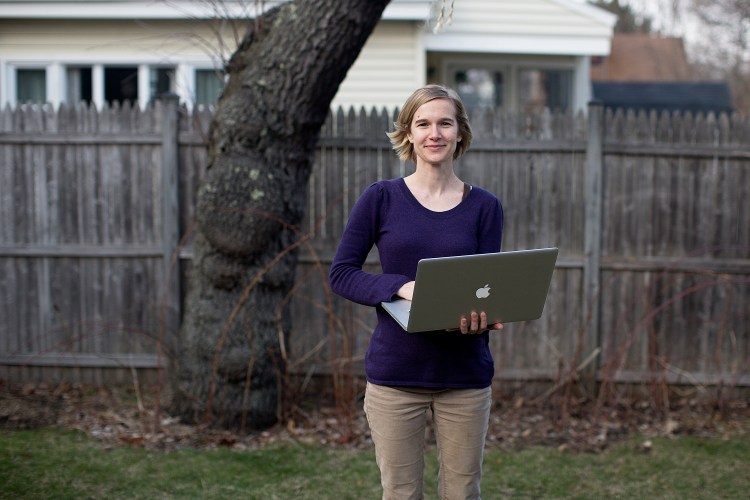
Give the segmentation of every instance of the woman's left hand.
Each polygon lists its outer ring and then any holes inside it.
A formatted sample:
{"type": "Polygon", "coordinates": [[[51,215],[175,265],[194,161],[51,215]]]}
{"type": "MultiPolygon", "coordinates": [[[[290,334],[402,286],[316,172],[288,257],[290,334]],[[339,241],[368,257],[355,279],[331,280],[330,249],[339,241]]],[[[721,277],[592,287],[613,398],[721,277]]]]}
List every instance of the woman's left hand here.
{"type": "Polygon", "coordinates": [[[465,316],[461,317],[459,330],[463,334],[479,334],[489,330],[502,330],[504,327],[502,323],[496,323],[488,326],[486,313],[483,311],[479,313],[472,311],[469,318],[465,316]]]}

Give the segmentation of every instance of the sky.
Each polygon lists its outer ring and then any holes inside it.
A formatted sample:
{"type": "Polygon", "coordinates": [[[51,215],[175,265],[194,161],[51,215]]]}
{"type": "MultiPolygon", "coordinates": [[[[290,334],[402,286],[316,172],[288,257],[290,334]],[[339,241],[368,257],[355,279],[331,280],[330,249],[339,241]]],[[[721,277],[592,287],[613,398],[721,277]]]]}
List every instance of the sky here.
{"type": "Polygon", "coordinates": [[[667,34],[678,36],[695,36],[695,20],[688,10],[686,0],[626,0],[626,2],[636,13],[644,13],[652,18],[655,28],[667,34]]]}
{"type": "MultiPolygon", "coordinates": [[[[695,35],[695,21],[686,8],[690,0],[621,0],[621,3],[629,5],[636,14],[644,14],[651,17],[655,29],[665,34],[676,36],[695,35]]],[[[574,0],[580,3],[587,3],[587,0],[574,0]]]]}
{"type": "MultiPolygon", "coordinates": [[[[664,35],[682,37],[685,43],[686,51],[689,58],[697,52],[702,41],[702,36],[699,23],[687,8],[690,0],[621,0],[622,3],[629,5],[636,15],[643,14],[651,18],[653,28],[664,35]]],[[[587,0],[575,0],[584,4],[587,0]]]]}
{"type": "Polygon", "coordinates": [[[742,47],[737,44],[737,27],[728,30],[717,26],[708,26],[702,23],[691,11],[690,6],[693,0],[622,0],[628,3],[635,12],[643,12],[650,16],[654,23],[654,28],[666,35],[683,37],[687,55],[692,62],[729,61],[743,60],[746,64],[750,64],[750,51],[740,52],[742,47]]]}

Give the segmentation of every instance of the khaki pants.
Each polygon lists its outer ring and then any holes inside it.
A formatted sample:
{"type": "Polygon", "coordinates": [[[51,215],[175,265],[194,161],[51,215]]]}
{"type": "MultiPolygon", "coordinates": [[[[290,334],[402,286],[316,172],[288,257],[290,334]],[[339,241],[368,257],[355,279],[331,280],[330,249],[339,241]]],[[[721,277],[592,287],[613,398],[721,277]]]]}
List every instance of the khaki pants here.
{"type": "Polygon", "coordinates": [[[377,464],[380,468],[384,499],[423,499],[424,440],[428,409],[432,409],[439,464],[438,485],[439,498],[452,500],[479,499],[484,445],[488,428],[491,400],[491,388],[477,389],[451,389],[437,392],[431,391],[415,392],[372,384],[367,382],[364,406],[375,447],[377,464]]]}

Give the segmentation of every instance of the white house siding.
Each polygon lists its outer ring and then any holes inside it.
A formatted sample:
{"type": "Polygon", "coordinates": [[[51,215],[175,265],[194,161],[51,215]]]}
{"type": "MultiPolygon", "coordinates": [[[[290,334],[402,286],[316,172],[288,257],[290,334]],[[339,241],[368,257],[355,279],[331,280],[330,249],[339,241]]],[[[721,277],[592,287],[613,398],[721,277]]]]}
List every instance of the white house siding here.
{"type": "MultiPolygon", "coordinates": [[[[152,20],[141,22],[126,20],[2,20],[0,24],[0,66],[3,76],[0,86],[1,102],[14,102],[13,69],[20,67],[47,67],[48,100],[56,105],[64,100],[63,65],[138,65],[144,77],[139,79],[141,105],[148,102],[147,66],[152,65],[173,65],[177,67],[176,92],[187,102],[192,101],[193,71],[197,68],[207,69],[220,66],[221,57],[227,58],[236,46],[235,33],[227,27],[220,37],[207,22],[152,20]]],[[[386,21],[378,25],[341,86],[331,106],[391,108],[400,105],[411,92],[425,81],[425,53],[422,43],[422,23],[410,21],[386,21]]],[[[240,37],[243,28],[238,26],[240,37]]]]}
{"type": "Polygon", "coordinates": [[[403,21],[382,21],[373,32],[356,61],[349,71],[332,103],[332,107],[364,107],[369,111],[373,106],[379,110],[384,107],[391,109],[402,104],[407,97],[418,87],[425,83],[425,51],[422,43],[423,23],[403,21]]]}
{"type": "MultiPolygon", "coordinates": [[[[2,20],[0,24],[0,65],[3,77],[0,87],[1,102],[14,102],[14,69],[21,67],[46,67],[48,83],[48,100],[54,104],[61,103],[64,90],[62,66],[89,65],[96,71],[107,65],[121,65],[138,66],[140,74],[147,75],[148,66],[174,66],[178,70],[174,89],[186,102],[191,100],[193,73],[195,69],[209,69],[221,66],[221,58],[227,56],[236,46],[235,35],[228,29],[220,36],[208,23],[191,21],[165,21],[161,20],[138,22],[127,20],[2,20]]],[[[148,81],[140,81],[139,99],[148,100],[141,90],[148,87],[148,81]]]]}
{"type": "Polygon", "coordinates": [[[605,55],[609,53],[609,41],[616,18],[607,12],[587,5],[565,0],[463,0],[455,3],[452,22],[439,34],[428,34],[425,39],[427,50],[469,50],[483,52],[525,54],[605,55]]]}
{"type": "Polygon", "coordinates": [[[203,59],[208,57],[204,50],[204,44],[217,45],[216,37],[207,23],[187,20],[175,21],[89,20],[2,20],[0,24],[0,50],[4,54],[12,51],[14,57],[32,56],[95,58],[121,58],[174,59],[178,57],[199,57],[203,59]]]}
{"type": "Polygon", "coordinates": [[[460,0],[454,10],[453,21],[446,31],[470,31],[484,33],[526,33],[537,34],[541,33],[577,35],[585,34],[594,35],[608,35],[606,28],[603,24],[593,23],[594,17],[586,15],[582,9],[568,7],[565,3],[547,0],[460,0]]]}
{"type": "MultiPolygon", "coordinates": [[[[378,108],[399,106],[413,89],[429,80],[451,83],[446,76],[447,66],[472,58],[486,58],[489,65],[500,64],[508,66],[509,75],[526,64],[569,68],[574,71],[575,88],[574,107],[579,108],[587,101],[589,93],[588,60],[590,55],[607,55],[614,17],[601,10],[569,0],[463,0],[455,2],[452,23],[436,35],[425,29],[429,3],[421,0],[394,0],[387,11],[388,16],[378,25],[342,84],[331,106],[378,108]]],[[[162,19],[154,13],[155,18],[146,20],[97,18],[106,15],[90,12],[93,2],[55,2],[48,5],[73,6],[88,13],[86,17],[72,18],[66,7],[57,10],[68,14],[57,19],[36,9],[26,15],[40,18],[0,19],[0,103],[15,103],[15,70],[19,68],[43,68],[47,71],[48,100],[55,104],[64,101],[65,65],[89,65],[99,80],[94,82],[94,104],[102,105],[101,75],[106,65],[138,66],[139,100],[142,106],[149,101],[147,76],[151,67],[162,65],[176,67],[176,91],[188,105],[193,99],[196,69],[210,69],[219,65],[221,57],[227,58],[236,46],[236,37],[228,28],[220,38],[209,20],[162,19]]],[[[144,2],[100,2],[101,8],[125,5],[140,5],[144,2]]],[[[515,89],[509,89],[508,102],[512,101],[515,89]]],[[[141,7],[133,15],[145,14],[141,7]]]]}
{"type": "Polygon", "coordinates": [[[590,98],[589,65],[590,55],[608,55],[611,34],[615,18],[610,14],[594,7],[566,0],[463,0],[455,3],[451,22],[446,24],[439,33],[425,33],[424,40],[427,56],[428,73],[432,80],[453,84],[453,69],[479,67],[502,71],[506,78],[505,101],[507,106],[514,107],[518,105],[518,97],[521,91],[519,73],[527,69],[572,71],[573,89],[570,106],[575,110],[583,109],[590,98]]]}

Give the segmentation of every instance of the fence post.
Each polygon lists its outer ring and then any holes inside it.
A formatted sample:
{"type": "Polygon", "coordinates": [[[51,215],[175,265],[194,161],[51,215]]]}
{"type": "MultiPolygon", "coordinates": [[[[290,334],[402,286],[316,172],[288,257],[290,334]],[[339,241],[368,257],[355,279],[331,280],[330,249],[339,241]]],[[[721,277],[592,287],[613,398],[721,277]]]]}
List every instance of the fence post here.
{"type": "Polygon", "coordinates": [[[179,97],[175,94],[168,93],[161,96],[162,112],[162,213],[163,279],[164,288],[162,309],[163,313],[161,327],[164,333],[173,334],[178,330],[180,318],[180,274],[178,249],[180,237],[179,232],[178,164],[179,130],[179,97]]]}
{"type": "Polygon", "coordinates": [[[583,343],[583,359],[595,356],[584,368],[580,376],[585,389],[592,395],[596,391],[599,356],[595,353],[600,347],[600,330],[601,250],[603,169],[603,125],[604,107],[601,102],[591,101],[588,106],[588,126],[585,171],[584,176],[585,219],[584,238],[584,297],[583,320],[585,324],[583,343]]]}

